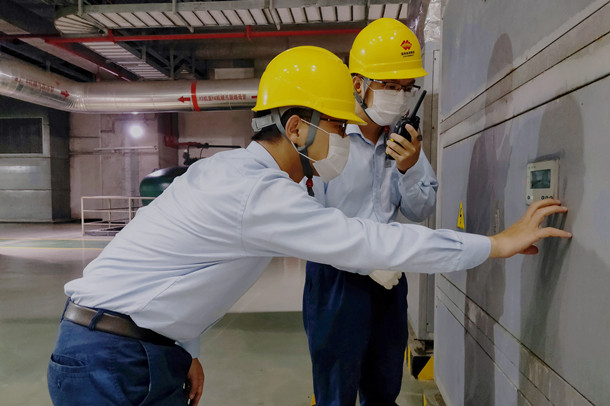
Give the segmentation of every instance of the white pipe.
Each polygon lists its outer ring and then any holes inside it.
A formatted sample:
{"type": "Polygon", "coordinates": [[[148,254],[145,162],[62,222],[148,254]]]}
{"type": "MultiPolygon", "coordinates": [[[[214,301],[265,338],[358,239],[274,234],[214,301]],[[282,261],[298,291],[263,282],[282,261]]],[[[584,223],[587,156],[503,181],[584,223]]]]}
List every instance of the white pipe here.
{"type": "Polygon", "coordinates": [[[188,81],[107,82],[89,83],[79,83],[40,69],[24,62],[4,58],[0,58],[0,94],[9,97],[61,110],[73,112],[106,113],[151,112],[164,112],[239,109],[251,108],[255,105],[259,79],[188,81]]]}

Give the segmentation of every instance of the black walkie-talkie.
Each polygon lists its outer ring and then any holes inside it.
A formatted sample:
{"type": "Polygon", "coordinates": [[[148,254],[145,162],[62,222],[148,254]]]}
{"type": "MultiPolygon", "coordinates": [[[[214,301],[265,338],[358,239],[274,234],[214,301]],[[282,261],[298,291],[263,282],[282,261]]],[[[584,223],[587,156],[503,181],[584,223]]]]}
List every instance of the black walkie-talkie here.
{"type": "MultiPolygon", "coordinates": [[[[410,124],[415,130],[419,130],[420,118],[416,115],[418,110],[426,95],[427,91],[423,90],[421,95],[414,108],[409,115],[401,118],[395,125],[391,133],[395,133],[400,135],[405,138],[411,143],[411,137],[410,133],[406,130],[405,125],[410,124]]],[[[394,158],[387,154],[387,158],[393,160],[394,158]]]]}

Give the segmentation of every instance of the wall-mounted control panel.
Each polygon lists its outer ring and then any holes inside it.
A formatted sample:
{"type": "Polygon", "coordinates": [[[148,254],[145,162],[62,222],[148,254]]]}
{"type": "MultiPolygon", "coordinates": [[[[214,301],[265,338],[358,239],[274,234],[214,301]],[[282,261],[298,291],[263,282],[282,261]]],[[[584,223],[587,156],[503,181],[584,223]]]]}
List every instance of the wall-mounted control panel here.
{"type": "Polygon", "coordinates": [[[527,164],[526,195],[526,202],[528,205],[536,201],[549,198],[557,198],[557,192],[559,165],[559,160],[550,160],[531,163],[527,164]]]}

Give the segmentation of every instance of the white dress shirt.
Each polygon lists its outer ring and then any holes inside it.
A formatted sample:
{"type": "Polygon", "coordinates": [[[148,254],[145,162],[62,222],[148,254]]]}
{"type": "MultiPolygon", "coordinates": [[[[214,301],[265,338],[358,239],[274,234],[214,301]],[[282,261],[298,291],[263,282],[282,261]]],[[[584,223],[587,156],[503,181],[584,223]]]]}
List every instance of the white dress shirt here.
{"type": "Polygon", "coordinates": [[[218,153],[194,164],[149,205],[139,210],[135,217],[84,270],[83,277],[65,284],[65,292],[77,304],[111,310],[130,315],[137,324],[178,341],[196,358],[199,350],[198,337],[225,313],[254,283],[274,256],[296,257],[349,269],[387,269],[429,273],[469,269],[482,263],[489,255],[491,244],[487,237],[445,230],[432,230],[416,225],[382,224],[367,219],[349,218],[337,209],[324,207],[288,177],[262,145],[252,141],[248,148],[218,153]]]}

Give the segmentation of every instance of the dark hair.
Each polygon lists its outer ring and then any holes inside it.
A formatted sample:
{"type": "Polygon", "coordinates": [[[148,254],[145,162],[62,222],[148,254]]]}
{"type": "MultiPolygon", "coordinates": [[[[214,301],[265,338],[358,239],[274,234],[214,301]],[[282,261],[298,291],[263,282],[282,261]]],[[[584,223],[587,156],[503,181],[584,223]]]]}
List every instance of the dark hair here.
{"type": "MultiPolygon", "coordinates": [[[[276,125],[269,125],[253,135],[252,137],[252,141],[262,141],[275,142],[282,138],[282,134],[276,125]]],[[[310,121],[313,114],[313,110],[305,107],[293,107],[285,111],[282,115],[280,121],[284,127],[291,116],[296,115],[306,120],[310,121]]],[[[270,114],[270,110],[254,112],[254,118],[265,116],[270,114]]]]}

